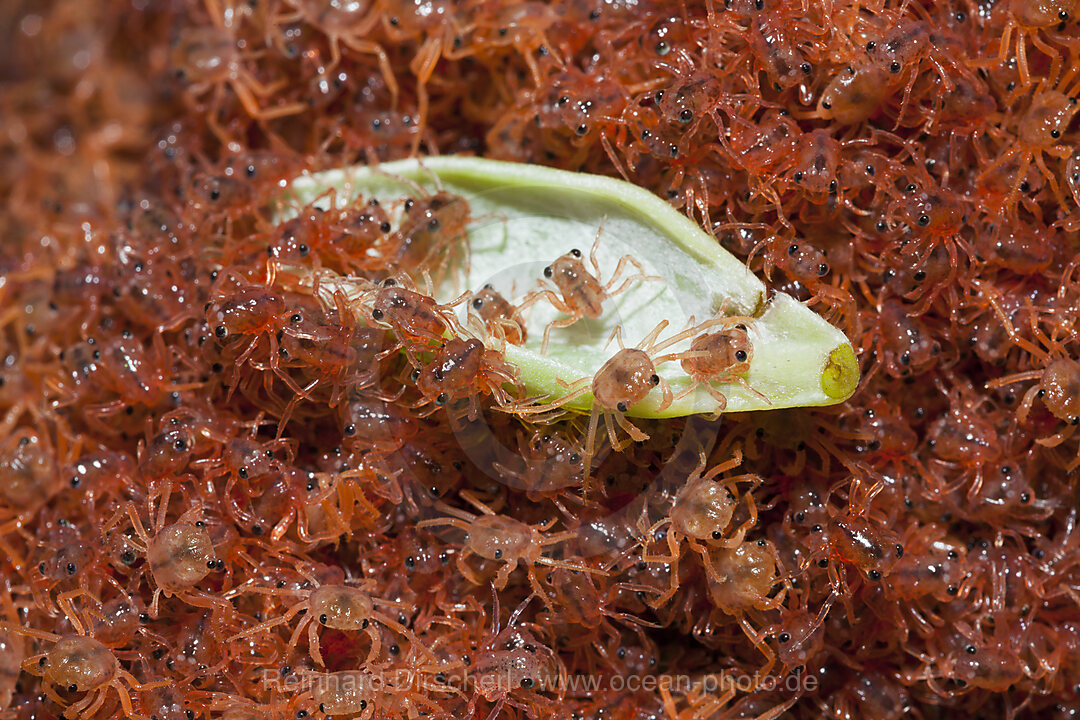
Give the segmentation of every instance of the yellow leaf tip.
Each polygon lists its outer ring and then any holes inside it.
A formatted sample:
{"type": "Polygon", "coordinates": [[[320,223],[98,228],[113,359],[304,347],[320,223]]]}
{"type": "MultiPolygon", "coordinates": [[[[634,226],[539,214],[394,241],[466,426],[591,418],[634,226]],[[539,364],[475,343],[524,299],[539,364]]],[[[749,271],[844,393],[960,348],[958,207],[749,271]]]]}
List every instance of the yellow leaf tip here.
{"type": "Polygon", "coordinates": [[[821,386],[823,391],[828,397],[836,402],[842,402],[851,396],[857,388],[860,378],[860,371],[855,354],[850,344],[844,343],[833,349],[827,357],[821,375],[821,386]]]}

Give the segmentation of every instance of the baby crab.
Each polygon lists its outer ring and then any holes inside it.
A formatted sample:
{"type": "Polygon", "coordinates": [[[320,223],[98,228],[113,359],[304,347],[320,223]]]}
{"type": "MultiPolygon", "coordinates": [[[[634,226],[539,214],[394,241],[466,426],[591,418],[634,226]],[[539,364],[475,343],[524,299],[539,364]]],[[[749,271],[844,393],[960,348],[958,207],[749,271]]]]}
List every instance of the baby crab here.
{"type": "Polygon", "coordinates": [[[672,400],[677,401],[689,395],[696,389],[703,386],[706,392],[719,404],[714,414],[722,413],[727,407],[727,397],[714,386],[718,383],[738,382],[767,401],[765,397],[750,387],[744,376],[749,370],[754,351],[748,328],[754,318],[739,316],[731,316],[720,319],[721,329],[698,336],[691,343],[689,353],[681,361],[682,370],[691,378],[692,383],[672,400]]]}
{"type": "Polygon", "coordinates": [[[466,198],[441,190],[418,199],[410,198],[406,200],[399,228],[389,239],[393,246],[389,259],[392,265],[406,272],[417,274],[426,270],[440,276],[452,261],[455,250],[463,250],[467,264],[469,247],[467,229],[471,219],[469,204],[466,198]]]}
{"type": "Polygon", "coordinates": [[[518,385],[516,369],[504,362],[500,352],[486,348],[482,342],[474,338],[467,339],[451,338],[434,354],[430,362],[414,371],[414,377],[418,390],[425,396],[415,407],[431,404],[434,409],[443,406],[452,401],[468,400],[468,418],[473,421],[479,416],[481,408],[479,400],[481,396],[490,395],[503,407],[510,403],[510,396],[504,387],[509,384],[518,385]]]}
{"type": "Polygon", "coordinates": [[[545,548],[575,538],[577,533],[572,531],[544,534],[555,523],[554,519],[540,525],[532,526],[508,516],[499,515],[465,489],[460,494],[462,498],[482,512],[478,515],[439,502],[436,506],[454,516],[421,520],[416,528],[447,526],[456,528],[466,533],[465,546],[457,556],[457,567],[464,577],[477,586],[484,583],[474,569],[467,564],[466,559],[473,554],[485,559],[504,562],[494,581],[494,587],[499,590],[505,588],[512,572],[520,563],[525,565],[532,588],[551,608],[551,603],[536,577],[535,566],[542,565],[604,575],[605,572],[582,564],[549,558],[542,554],[545,548]]]}
{"type": "Polygon", "coordinates": [[[646,516],[644,507],[638,528],[644,532],[642,562],[670,564],[671,588],[650,603],[655,607],[662,607],[678,589],[678,563],[682,554],[680,546],[684,540],[703,557],[703,562],[710,580],[719,584],[722,580],[708,560],[708,551],[712,548],[735,548],[743,543],[747,531],[755,525],[757,520],[757,509],[750,490],[743,493],[748,512],[745,520],[731,534],[727,533],[740,499],[735,492],[738,483],[749,483],[752,489],[761,483],[761,477],[749,474],[717,480],[718,475],[741,464],[741,453],[704,473],[708,460],[702,451],[699,465],[676,494],[668,516],[645,528],[646,516]],[[650,554],[648,548],[650,542],[665,525],[669,527],[663,535],[669,552],[667,556],[650,554]]]}
{"type": "Polygon", "coordinates": [[[192,519],[202,514],[202,508],[196,505],[186,512],[173,524],[163,525],[164,512],[160,513],[161,522],[153,538],[147,533],[132,502],[127,502],[104,527],[103,534],[107,537],[109,531],[124,514],[128,515],[138,539],[128,538],[128,542],[145,554],[149,573],[156,585],[149,611],[151,617],[157,618],[160,596],[176,597],[190,604],[202,607],[223,607],[232,612],[232,605],[211,594],[194,587],[213,570],[224,568],[224,563],[218,559],[212,542],[203,522],[192,519]]]}
{"type": "Polygon", "coordinates": [[[540,353],[546,353],[552,329],[569,327],[583,318],[598,319],[602,314],[604,301],[625,291],[636,282],[650,280],[663,280],[659,276],[647,276],[639,261],[629,255],[621,256],[608,282],[602,283],[600,279],[600,270],[596,255],[603,224],[602,222],[588,257],[595,273],[590,273],[582,260],[582,252],[576,248],[557,259],[543,270],[544,277],[555,283],[557,291],[545,288],[528,294],[519,309],[523,310],[542,299],[546,299],[560,312],[566,314],[566,318],[554,320],[545,327],[540,353]],[[628,264],[634,266],[638,273],[624,277],[623,275],[628,264]],[[615,287],[621,277],[622,283],[615,287]]]}
{"type": "Polygon", "coordinates": [[[429,179],[434,191],[405,177],[377,171],[395,183],[408,188],[413,195],[404,199],[398,229],[384,236],[377,250],[389,267],[417,279],[424,275],[431,275],[436,286],[440,286],[451,266],[461,264],[467,276],[470,259],[469,225],[483,218],[473,217],[468,197],[445,190],[438,175],[429,172],[429,179]]]}
{"type": "Polygon", "coordinates": [[[724,613],[740,619],[740,624],[748,637],[753,638],[757,633],[747,622],[746,615],[754,611],[774,610],[782,607],[786,594],[786,585],[774,594],[774,589],[782,582],[777,570],[781,566],[775,546],[764,538],[754,541],[746,541],[735,547],[711,549],[702,559],[706,569],[709,595],[714,605],[724,613]]]}
{"type": "Polygon", "coordinates": [[[365,663],[369,665],[381,652],[381,634],[372,622],[377,622],[396,631],[407,638],[413,646],[435,659],[408,629],[376,608],[376,604],[401,609],[408,607],[401,603],[375,598],[363,589],[343,584],[319,584],[315,578],[309,575],[308,579],[315,587],[311,589],[253,586],[243,584],[227,594],[229,598],[244,592],[252,592],[266,595],[283,596],[301,595],[302,599],[277,618],[263,622],[229,638],[229,642],[261,633],[271,628],[287,623],[300,612],[307,611],[289,638],[288,651],[295,646],[306,627],[308,635],[309,654],[319,666],[326,666],[320,648],[318,626],[346,632],[366,631],[370,639],[371,646],[365,663]]]}
{"type": "MultiPolygon", "coordinates": [[[[135,713],[131,700],[130,691],[139,692],[169,684],[163,681],[143,685],[133,676],[121,667],[114,653],[103,643],[88,635],[85,624],[69,602],[57,602],[77,634],[71,635],[59,635],[34,628],[0,624],[0,629],[53,643],[48,652],[28,657],[22,663],[22,669],[29,674],[41,677],[45,694],[62,707],[66,705],[61,717],[70,720],[93,717],[104,705],[110,688],[116,691],[124,715],[132,720],[147,720],[145,716],[135,713]],[[83,698],[71,703],[59,694],[58,688],[70,694],[84,693],[83,698]]],[[[70,596],[86,593],[82,590],[64,594],[70,596]]]]}
{"type": "Polygon", "coordinates": [[[496,461],[492,466],[499,472],[501,482],[511,487],[523,490],[530,499],[535,500],[565,488],[581,485],[583,478],[583,460],[580,448],[565,437],[546,428],[536,429],[528,440],[520,434],[518,438],[518,453],[509,466],[496,461]]]}
{"type": "Polygon", "coordinates": [[[621,327],[617,326],[611,336],[620,345],[620,350],[607,361],[592,378],[583,378],[571,384],[563,383],[568,391],[564,396],[550,403],[513,409],[514,413],[520,415],[546,414],[590,393],[593,399],[585,447],[585,469],[590,468],[595,449],[595,442],[600,416],[603,415],[608,438],[614,450],[620,451],[630,443],[617,440],[615,426],[622,428],[633,442],[645,441],[650,437],[625,419],[626,413],[643,401],[657,386],[661,389],[662,399],[656,410],[661,412],[672,404],[674,397],[669,384],[657,373],[657,366],[668,361],[700,358],[701,352],[687,351],[678,353],[658,354],[676,344],[696,336],[704,330],[725,322],[725,318],[714,318],[680,332],[658,343],[657,339],[669,323],[663,320],[633,348],[626,348],[623,343],[621,327]]]}
{"type": "Polygon", "coordinates": [[[406,353],[416,366],[419,362],[415,360],[417,352],[430,351],[433,346],[442,346],[445,335],[462,335],[462,329],[450,309],[465,298],[459,298],[446,304],[440,304],[429,295],[418,292],[403,286],[402,282],[393,278],[387,278],[373,289],[370,295],[371,308],[370,316],[377,327],[387,327],[394,332],[406,353]]]}
{"type": "Polygon", "coordinates": [[[549,681],[565,682],[566,670],[558,655],[538,639],[518,620],[534,596],[527,596],[511,614],[505,626],[499,630],[500,610],[497,593],[493,591],[493,606],[491,630],[486,640],[476,648],[476,656],[469,668],[469,674],[476,679],[477,691],[468,704],[466,714],[470,717],[479,717],[476,707],[481,699],[496,703],[486,717],[492,719],[498,716],[505,704],[526,709],[525,704],[514,697],[523,692],[540,692],[549,681]]]}
{"type": "Polygon", "coordinates": [[[469,323],[494,339],[515,345],[523,345],[527,338],[527,332],[519,310],[488,283],[480,291],[473,293],[469,303],[469,323]]]}
{"type": "MultiPolygon", "coordinates": [[[[408,681],[414,675],[412,670],[400,670],[397,682],[385,679],[388,674],[367,669],[352,669],[326,673],[317,672],[307,668],[301,668],[296,673],[307,690],[297,698],[301,704],[308,700],[326,717],[344,716],[367,720],[373,717],[406,717],[441,716],[446,714],[441,707],[416,688],[417,682],[408,681]],[[418,708],[425,708],[425,713],[419,713],[418,708]]],[[[302,718],[312,714],[302,708],[291,717],[302,718]]],[[[433,671],[434,666],[421,670],[433,671]]]]}
{"type": "MultiPolygon", "coordinates": [[[[1036,314],[1030,313],[1032,332],[1046,350],[1018,334],[996,300],[992,300],[994,308],[1014,343],[1041,361],[1042,369],[1026,371],[998,378],[987,383],[988,388],[999,387],[1026,380],[1038,380],[1025,394],[1016,414],[1017,422],[1024,422],[1036,398],[1041,399],[1049,412],[1056,418],[1069,426],[1054,435],[1038,439],[1038,443],[1047,447],[1056,447],[1073,435],[1080,422],[1080,362],[1068,356],[1061,343],[1043,333],[1035,324],[1036,314]]],[[[1066,465],[1066,470],[1071,471],[1080,466],[1080,450],[1077,457],[1066,465]]]]}

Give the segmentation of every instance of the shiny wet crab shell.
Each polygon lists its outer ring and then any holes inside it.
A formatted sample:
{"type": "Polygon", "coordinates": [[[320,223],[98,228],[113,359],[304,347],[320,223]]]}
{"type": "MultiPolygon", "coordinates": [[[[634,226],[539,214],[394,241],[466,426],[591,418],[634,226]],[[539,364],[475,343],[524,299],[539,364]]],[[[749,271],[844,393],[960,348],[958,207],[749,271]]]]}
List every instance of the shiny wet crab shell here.
{"type": "Polygon", "coordinates": [[[1080,362],[1069,359],[1062,359],[1051,363],[1045,368],[1041,382],[1041,388],[1044,392],[1043,401],[1049,411],[1057,418],[1066,422],[1075,423],[1080,414],[1080,362]]]}
{"type": "Polygon", "coordinates": [[[723,611],[730,614],[736,614],[752,608],[760,608],[768,604],[768,595],[776,582],[777,565],[771,550],[765,545],[748,541],[734,548],[719,548],[709,552],[706,561],[710,562],[719,577],[719,581],[708,578],[709,592],[714,603],[723,611]]]}
{"type": "Polygon", "coordinates": [[[603,365],[594,377],[592,385],[593,396],[602,408],[617,409],[622,412],[632,407],[645,398],[651,390],[659,384],[659,378],[652,360],[646,352],[635,348],[627,348],[619,351],[603,365]]]}
{"type": "Polygon", "coordinates": [[[94,690],[103,686],[112,680],[118,670],[118,664],[114,655],[106,646],[92,638],[81,636],[67,636],[58,640],[45,656],[43,665],[44,675],[47,680],[57,686],[72,692],[82,692],[94,690]]]}
{"type": "Polygon", "coordinates": [[[371,601],[363,591],[344,586],[324,586],[314,589],[309,598],[309,611],[312,617],[321,624],[337,630],[359,630],[367,627],[373,608],[371,601]]]}
{"type": "Polygon", "coordinates": [[[740,327],[731,327],[717,332],[709,333],[694,339],[690,348],[691,353],[704,353],[704,356],[691,356],[682,360],[681,365],[685,372],[693,378],[708,379],[723,373],[744,373],[748,371],[753,357],[753,344],[746,330],[740,327]]]}
{"type": "Polygon", "coordinates": [[[511,628],[505,630],[493,639],[491,649],[480,653],[469,671],[474,678],[477,688],[486,699],[493,700],[517,689],[531,690],[542,687],[556,668],[555,654],[524,629],[511,628]]]}
{"type": "Polygon", "coordinates": [[[1067,21],[1068,17],[1075,13],[1076,0],[1013,0],[1010,5],[1010,9],[1019,24],[1031,28],[1040,28],[1049,27],[1067,21]]]}
{"type": "Polygon", "coordinates": [[[722,533],[730,523],[736,501],[730,490],[722,483],[698,478],[691,481],[680,490],[676,504],[671,513],[672,524],[680,532],[695,539],[704,540],[715,537],[714,533],[722,533]]]}
{"type": "Polygon", "coordinates": [[[151,540],[147,553],[147,557],[155,579],[161,589],[167,592],[173,592],[186,589],[203,579],[210,572],[210,565],[215,559],[215,552],[209,536],[203,527],[182,522],[165,527],[151,540]]]}
{"type": "Polygon", "coordinates": [[[530,546],[532,529],[522,522],[503,516],[484,515],[477,518],[472,522],[467,543],[469,549],[484,558],[494,560],[517,560],[525,555],[530,546]]]}
{"type": "Polygon", "coordinates": [[[587,271],[579,258],[580,252],[560,256],[543,273],[552,280],[561,292],[568,305],[578,310],[586,317],[594,319],[599,318],[603,312],[602,306],[606,291],[596,278],[587,271]]]}
{"type": "Polygon", "coordinates": [[[347,670],[316,676],[311,689],[312,700],[318,709],[327,716],[344,715],[354,715],[364,711],[374,694],[375,678],[372,674],[362,670],[347,670]]]}

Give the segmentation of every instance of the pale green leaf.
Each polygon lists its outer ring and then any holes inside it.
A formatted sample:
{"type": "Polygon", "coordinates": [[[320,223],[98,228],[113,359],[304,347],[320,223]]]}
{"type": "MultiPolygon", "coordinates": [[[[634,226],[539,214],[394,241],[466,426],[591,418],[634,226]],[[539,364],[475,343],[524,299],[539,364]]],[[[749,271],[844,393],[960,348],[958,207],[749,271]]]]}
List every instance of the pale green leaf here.
{"type": "MultiPolygon", "coordinates": [[[[727,412],[828,405],[842,401],[853,393],[860,377],[854,354],[846,336],[803,304],[780,292],[768,297],[763,283],[692,221],[644,189],[612,178],[475,158],[447,156],[328,171],[296,178],[290,188],[294,202],[328,202],[327,190],[335,191],[339,207],[357,197],[376,197],[386,206],[399,207],[404,198],[417,195],[417,185],[433,192],[438,187],[468,199],[473,220],[468,228],[469,261],[453,264],[435,295],[442,302],[489,283],[511,300],[538,289],[544,267],[574,247],[588,255],[599,230],[598,259],[602,281],[609,279],[620,257],[629,254],[660,280],[642,281],[608,300],[601,320],[581,320],[568,328],[553,330],[547,354],[539,352],[545,325],[560,315],[545,302],[536,303],[527,317],[528,341],[524,347],[506,346],[506,360],[517,367],[528,393],[556,399],[566,393],[564,385],[592,376],[618,348],[608,339],[617,324],[631,347],[665,319],[669,324],[661,340],[685,328],[692,317],[699,323],[723,309],[724,315],[751,315],[757,319],[750,327],[755,352],[745,385],[735,382],[715,385],[727,398],[727,412]]],[[[701,387],[662,411],[659,390],[630,410],[630,417],[667,417],[716,412],[719,404],[701,387]]],[[[677,394],[691,383],[677,362],[664,363],[658,370],[677,394]]],[[[585,395],[567,406],[588,411],[592,395],[585,395]]],[[[688,347],[688,341],[674,347],[675,351],[688,347]]]]}

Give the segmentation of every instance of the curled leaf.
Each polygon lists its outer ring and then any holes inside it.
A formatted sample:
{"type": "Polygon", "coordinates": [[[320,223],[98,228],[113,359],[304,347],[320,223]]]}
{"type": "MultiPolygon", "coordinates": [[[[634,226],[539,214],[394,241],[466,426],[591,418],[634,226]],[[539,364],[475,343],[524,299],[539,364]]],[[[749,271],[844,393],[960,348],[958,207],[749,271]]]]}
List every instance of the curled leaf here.
{"type": "MultiPolygon", "coordinates": [[[[505,344],[505,359],[518,368],[527,393],[554,401],[567,394],[567,386],[594,375],[618,348],[610,339],[617,326],[629,348],[666,320],[668,324],[659,341],[719,313],[753,318],[745,327],[754,346],[749,370],[733,381],[712,384],[726,399],[726,412],[734,412],[836,404],[853,394],[860,374],[853,350],[845,335],[797,300],[778,292],[769,297],[764,283],[687,217],[644,189],[612,178],[475,158],[447,156],[328,171],[296,178],[290,187],[294,201],[328,203],[332,191],[338,208],[357,198],[377,198],[386,207],[399,208],[405,198],[441,190],[466,199],[470,214],[464,251],[448,255],[439,272],[435,297],[442,303],[490,284],[507,298],[517,301],[545,287],[543,268],[576,247],[586,263],[593,245],[602,283],[611,278],[621,258],[628,255],[638,262],[647,276],[607,299],[599,319],[584,318],[567,327],[551,329],[550,345],[542,352],[542,339],[548,323],[564,316],[543,299],[533,303],[524,317],[528,337],[523,345],[505,344]]],[[[663,408],[659,391],[629,409],[628,416],[654,418],[718,412],[722,404],[703,385],[684,393],[693,383],[678,361],[668,361],[657,369],[678,399],[663,408]]],[[[587,393],[568,403],[566,407],[588,412],[593,397],[587,393]]],[[[687,339],[664,352],[685,351],[691,342],[687,339]]],[[[623,277],[641,275],[626,262],[623,277]]]]}

